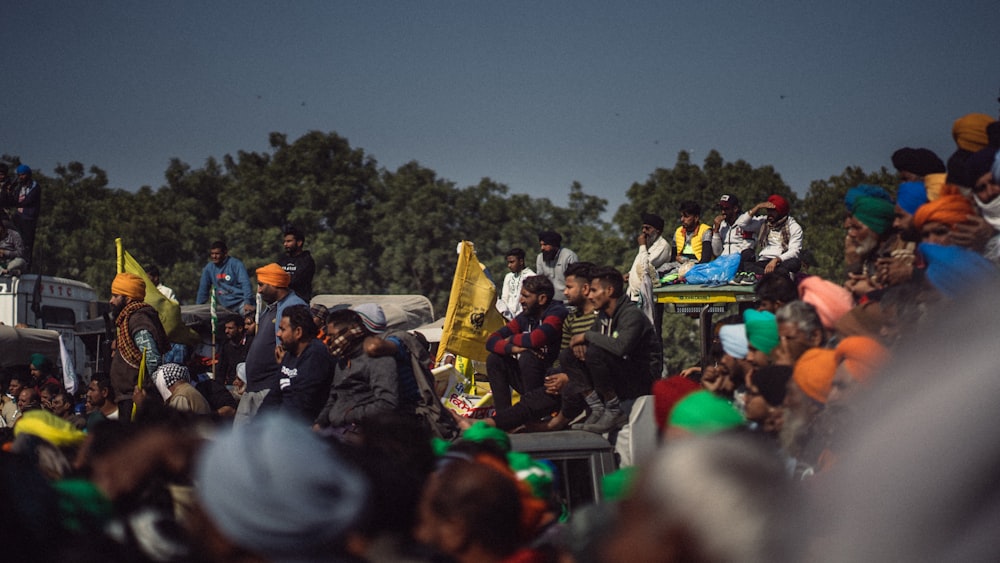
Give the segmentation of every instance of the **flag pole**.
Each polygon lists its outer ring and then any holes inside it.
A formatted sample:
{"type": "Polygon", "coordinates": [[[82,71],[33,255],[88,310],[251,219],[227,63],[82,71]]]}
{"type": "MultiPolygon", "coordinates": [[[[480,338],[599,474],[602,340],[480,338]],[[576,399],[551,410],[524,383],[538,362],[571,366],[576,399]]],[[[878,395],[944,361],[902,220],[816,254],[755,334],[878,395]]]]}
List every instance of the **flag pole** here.
{"type": "Polygon", "coordinates": [[[216,367],[218,363],[216,353],[217,353],[216,349],[217,345],[216,341],[217,329],[217,304],[215,287],[214,283],[210,289],[210,307],[211,325],[212,353],[211,376],[214,381],[216,378],[216,367]]]}

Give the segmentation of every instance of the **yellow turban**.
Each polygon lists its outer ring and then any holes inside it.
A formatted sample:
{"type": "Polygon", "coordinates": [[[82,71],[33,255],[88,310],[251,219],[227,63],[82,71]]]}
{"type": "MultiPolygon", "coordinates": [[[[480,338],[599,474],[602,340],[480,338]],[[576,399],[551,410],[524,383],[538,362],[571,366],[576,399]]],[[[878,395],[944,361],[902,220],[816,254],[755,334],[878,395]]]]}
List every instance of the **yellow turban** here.
{"type": "Polygon", "coordinates": [[[291,280],[291,276],[282,267],[275,263],[271,263],[256,270],[256,273],[259,283],[273,286],[279,288],[287,288],[291,280]]]}
{"type": "Polygon", "coordinates": [[[48,411],[36,409],[24,413],[15,424],[13,433],[16,437],[26,433],[42,439],[58,447],[73,446],[81,444],[87,435],[78,430],[69,422],[48,411]]]}
{"type": "Polygon", "coordinates": [[[988,138],[986,130],[987,126],[996,120],[989,115],[978,113],[970,113],[956,120],[953,125],[952,134],[957,146],[961,149],[971,152],[976,152],[986,147],[988,143],[988,138]]]}
{"type": "Polygon", "coordinates": [[[922,205],[916,210],[913,219],[914,224],[918,229],[928,222],[938,222],[952,227],[956,224],[967,220],[967,216],[977,214],[974,208],[965,196],[956,194],[944,195],[933,201],[922,205]]]}
{"type": "Polygon", "coordinates": [[[112,294],[123,295],[138,300],[144,300],[146,291],[146,285],[142,278],[134,274],[124,272],[117,274],[113,282],[111,289],[112,294]]]}

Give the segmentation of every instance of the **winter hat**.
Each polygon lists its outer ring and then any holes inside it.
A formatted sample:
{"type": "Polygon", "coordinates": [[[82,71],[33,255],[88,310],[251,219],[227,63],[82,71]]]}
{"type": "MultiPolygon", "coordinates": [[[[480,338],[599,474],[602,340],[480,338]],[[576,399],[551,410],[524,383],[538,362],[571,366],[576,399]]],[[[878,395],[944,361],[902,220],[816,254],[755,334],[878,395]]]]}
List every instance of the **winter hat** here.
{"type": "Polygon", "coordinates": [[[351,308],[351,310],[357,313],[361,319],[366,329],[373,334],[381,334],[387,331],[387,323],[385,315],[381,307],[373,303],[364,303],[351,308]]]}

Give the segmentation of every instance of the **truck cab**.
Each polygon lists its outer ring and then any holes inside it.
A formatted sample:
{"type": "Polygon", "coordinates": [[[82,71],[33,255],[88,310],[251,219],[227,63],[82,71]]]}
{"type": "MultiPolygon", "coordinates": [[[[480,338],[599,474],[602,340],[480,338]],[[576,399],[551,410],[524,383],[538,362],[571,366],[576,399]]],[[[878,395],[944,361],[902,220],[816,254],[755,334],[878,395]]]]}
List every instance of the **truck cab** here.
{"type": "MultiPolygon", "coordinates": [[[[30,328],[55,330],[60,333],[77,374],[85,377],[84,381],[89,380],[89,364],[84,344],[74,331],[77,322],[97,317],[99,309],[95,290],[84,282],[58,277],[26,274],[18,277],[0,276],[0,323],[10,326],[25,325],[30,328]]],[[[60,358],[51,358],[58,363],[60,358]]]]}

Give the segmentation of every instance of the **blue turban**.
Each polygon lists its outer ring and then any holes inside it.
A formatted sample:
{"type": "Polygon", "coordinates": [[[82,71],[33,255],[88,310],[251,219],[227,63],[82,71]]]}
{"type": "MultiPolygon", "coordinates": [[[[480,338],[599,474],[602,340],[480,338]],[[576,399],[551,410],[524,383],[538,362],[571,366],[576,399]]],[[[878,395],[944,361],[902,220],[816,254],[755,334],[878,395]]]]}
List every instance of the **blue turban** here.
{"type": "Polygon", "coordinates": [[[338,455],[302,421],[281,413],[260,416],[251,424],[220,433],[215,441],[206,446],[197,463],[196,472],[197,491],[204,509],[225,537],[237,544],[270,560],[317,560],[357,522],[364,508],[368,485],[362,474],[338,455]]]}
{"type": "Polygon", "coordinates": [[[17,175],[26,174],[31,174],[31,168],[26,165],[22,164],[17,167],[15,171],[17,175]]]}
{"type": "Polygon", "coordinates": [[[920,206],[928,202],[927,192],[926,187],[923,181],[913,181],[900,184],[897,194],[897,205],[912,216],[920,206]]]}
{"type": "Polygon", "coordinates": [[[995,266],[988,260],[972,250],[959,246],[944,246],[922,242],[917,248],[927,262],[926,277],[943,296],[953,300],[973,294],[980,286],[991,285],[995,286],[1000,279],[1000,274],[995,266]]]}
{"type": "Polygon", "coordinates": [[[891,195],[882,187],[871,185],[862,184],[848,190],[845,197],[845,203],[848,210],[853,213],[855,202],[862,197],[872,197],[885,200],[891,203],[892,201],[891,195]]]}

